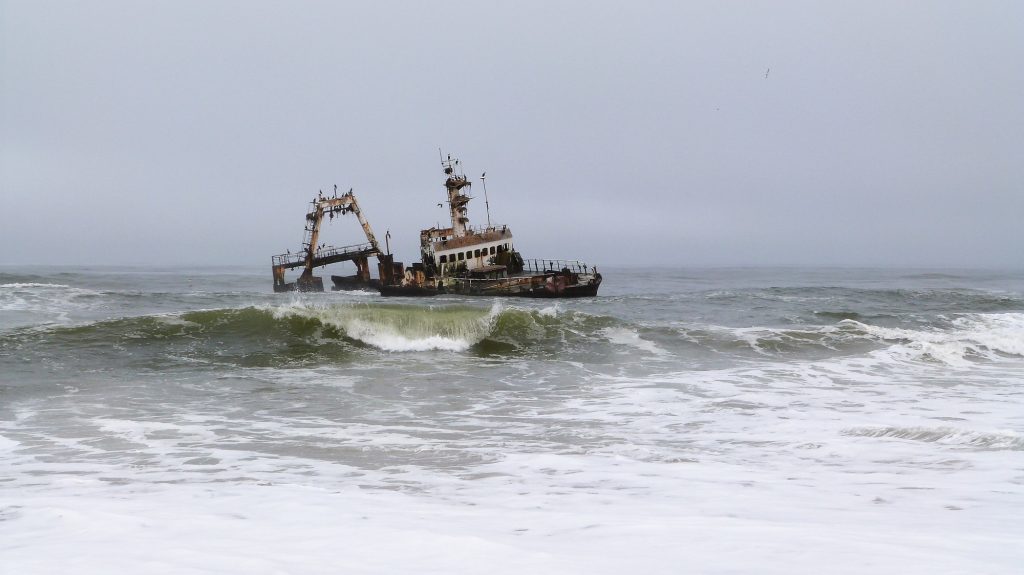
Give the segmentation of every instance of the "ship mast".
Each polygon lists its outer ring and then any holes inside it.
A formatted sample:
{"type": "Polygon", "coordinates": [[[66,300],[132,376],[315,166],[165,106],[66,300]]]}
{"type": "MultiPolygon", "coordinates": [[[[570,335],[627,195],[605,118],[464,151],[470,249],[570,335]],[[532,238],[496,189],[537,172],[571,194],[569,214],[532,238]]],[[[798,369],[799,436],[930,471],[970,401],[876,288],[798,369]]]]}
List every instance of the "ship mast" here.
{"type": "Polygon", "coordinates": [[[463,188],[468,188],[472,185],[463,174],[456,174],[455,169],[459,162],[448,155],[446,160],[442,160],[442,165],[447,178],[445,184],[447,191],[453,233],[453,237],[461,237],[466,235],[468,221],[468,203],[472,198],[462,193],[463,188]]]}

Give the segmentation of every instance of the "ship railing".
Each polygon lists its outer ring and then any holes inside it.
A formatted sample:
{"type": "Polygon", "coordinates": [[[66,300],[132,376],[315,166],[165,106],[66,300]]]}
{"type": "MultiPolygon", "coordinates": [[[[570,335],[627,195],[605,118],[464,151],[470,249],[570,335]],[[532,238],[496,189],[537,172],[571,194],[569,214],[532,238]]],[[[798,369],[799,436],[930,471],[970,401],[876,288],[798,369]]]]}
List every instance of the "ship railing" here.
{"type": "Polygon", "coordinates": [[[326,246],[323,248],[316,251],[313,258],[321,258],[360,252],[372,251],[374,249],[372,243],[365,243],[339,247],[331,246],[326,246]]]}
{"type": "Polygon", "coordinates": [[[466,231],[475,234],[481,234],[486,232],[497,231],[505,231],[509,228],[505,225],[500,225],[495,224],[488,226],[484,225],[472,226],[466,226],[466,231]]]}
{"type": "Polygon", "coordinates": [[[544,273],[559,272],[564,269],[568,269],[572,272],[579,274],[596,273],[595,269],[580,261],[576,260],[535,259],[524,259],[523,262],[525,272],[535,273],[539,274],[544,273]]]}
{"type": "MultiPolygon", "coordinates": [[[[365,243],[339,247],[331,246],[327,246],[314,252],[314,259],[353,253],[364,252],[373,250],[373,245],[369,242],[365,243]]],[[[272,256],[272,266],[288,266],[289,264],[296,265],[305,261],[306,253],[304,249],[293,253],[289,253],[272,256]]]]}
{"type": "Polygon", "coordinates": [[[530,276],[514,276],[495,279],[485,278],[452,277],[444,279],[446,284],[453,283],[461,284],[473,290],[479,290],[495,286],[500,286],[506,288],[525,285],[530,286],[534,278],[530,276]]]}
{"type": "Polygon", "coordinates": [[[272,266],[286,266],[289,264],[297,264],[305,260],[305,252],[301,250],[295,253],[288,252],[290,253],[276,255],[272,256],[272,266]]]}

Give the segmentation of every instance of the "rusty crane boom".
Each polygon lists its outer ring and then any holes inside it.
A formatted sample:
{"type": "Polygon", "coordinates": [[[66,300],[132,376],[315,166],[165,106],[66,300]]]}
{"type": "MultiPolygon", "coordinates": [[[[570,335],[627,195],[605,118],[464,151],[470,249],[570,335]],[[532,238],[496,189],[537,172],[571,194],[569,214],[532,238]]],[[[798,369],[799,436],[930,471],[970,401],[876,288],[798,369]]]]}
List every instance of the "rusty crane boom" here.
{"type": "Polygon", "coordinates": [[[368,261],[370,257],[380,257],[381,251],[369,223],[363,214],[351,189],[342,196],[324,197],[322,193],[311,201],[312,209],[305,217],[305,228],[302,249],[295,253],[289,252],[272,256],[272,268],[275,292],[298,291],[324,291],[322,278],[313,275],[314,268],[345,261],[352,261],[357,269],[356,275],[348,277],[332,276],[336,289],[351,287],[373,287],[368,261]],[[367,243],[338,247],[320,244],[321,227],[325,216],[331,219],[350,213],[356,216],[367,239],[367,243]],[[285,270],[302,267],[302,274],[291,284],[285,280],[285,270]]]}

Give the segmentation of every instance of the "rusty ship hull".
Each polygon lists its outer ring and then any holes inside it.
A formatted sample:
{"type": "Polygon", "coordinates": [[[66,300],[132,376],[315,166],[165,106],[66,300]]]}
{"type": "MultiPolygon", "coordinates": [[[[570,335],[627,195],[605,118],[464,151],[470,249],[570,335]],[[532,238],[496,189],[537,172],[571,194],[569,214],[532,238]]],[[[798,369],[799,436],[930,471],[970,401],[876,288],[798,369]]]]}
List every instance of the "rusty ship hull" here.
{"type": "MultiPolygon", "coordinates": [[[[597,291],[601,285],[601,273],[585,283],[553,287],[546,280],[535,286],[524,287],[517,281],[502,281],[485,285],[467,285],[463,284],[428,286],[416,285],[380,285],[380,295],[391,298],[425,298],[433,296],[483,296],[513,298],[592,298],[597,296],[597,291]]],[[[536,275],[524,279],[536,279],[536,275]]]]}
{"type": "MultiPolygon", "coordinates": [[[[458,277],[423,278],[419,281],[381,285],[379,289],[381,294],[388,297],[425,297],[443,295],[542,298],[575,298],[596,296],[603,278],[597,271],[578,262],[557,262],[565,265],[558,270],[550,269],[537,273],[520,273],[509,276],[499,270],[490,272],[496,276],[490,278],[458,277]]],[[[533,261],[525,263],[524,271],[537,267],[533,261]]],[[[547,263],[556,263],[549,260],[538,260],[547,263]]]]}

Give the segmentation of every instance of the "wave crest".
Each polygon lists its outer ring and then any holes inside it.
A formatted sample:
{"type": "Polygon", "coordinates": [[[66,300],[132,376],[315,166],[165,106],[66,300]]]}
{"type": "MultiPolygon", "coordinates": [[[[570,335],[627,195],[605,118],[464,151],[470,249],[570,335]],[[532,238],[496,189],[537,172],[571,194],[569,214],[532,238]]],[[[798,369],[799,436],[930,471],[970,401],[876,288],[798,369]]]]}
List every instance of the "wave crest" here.
{"type": "Polygon", "coordinates": [[[488,308],[463,305],[432,306],[368,303],[323,304],[295,301],[289,304],[205,310],[121,318],[71,326],[46,325],[16,329],[0,336],[0,348],[24,349],[52,345],[63,350],[127,347],[171,354],[233,360],[271,364],[277,361],[327,354],[333,357],[354,347],[367,346],[390,352],[423,351],[464,351],[474,348],[486,353],[553,345],[562,346],[571,338],[605,340],[601,329],[621,323],[610,318],[560,310],[555,306],[536,310],[507,307],[499,299],[488,308]]]}
{"type": "Polygon", "coordinates": [[[385,304],[345,305],[314,307],[304,305],[276,306],[269,309],[272,316],[277,319],[296,317],[309,318],[338,329],[350,338],[386,351],[420,351],[437,350],[464,351],[487,337],[501,311],[500,305],[496,302],[489,310],[472,307],[421,307],[385,304]]]}

